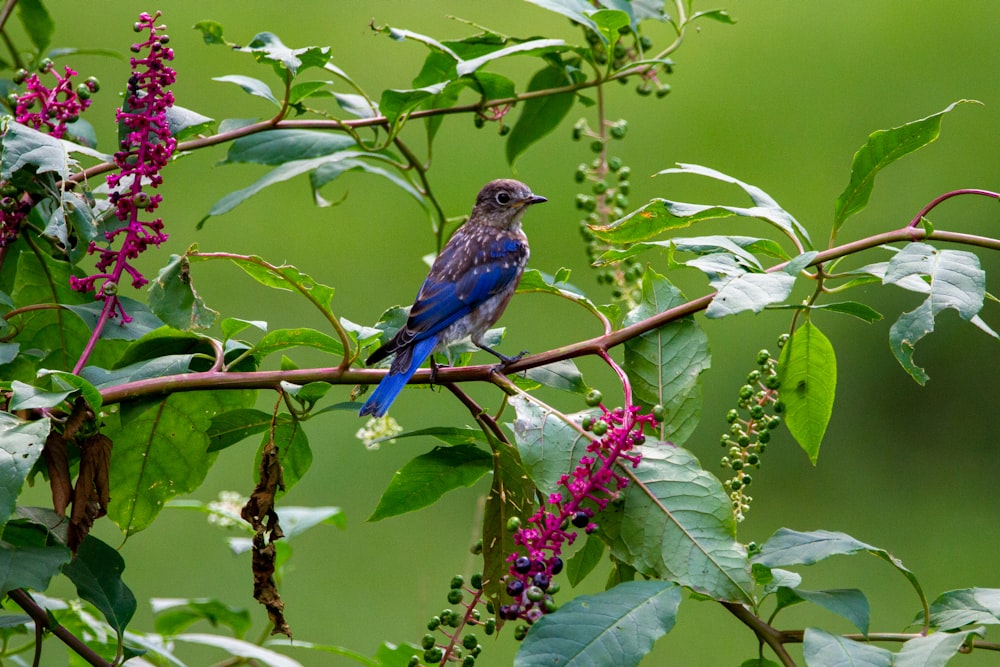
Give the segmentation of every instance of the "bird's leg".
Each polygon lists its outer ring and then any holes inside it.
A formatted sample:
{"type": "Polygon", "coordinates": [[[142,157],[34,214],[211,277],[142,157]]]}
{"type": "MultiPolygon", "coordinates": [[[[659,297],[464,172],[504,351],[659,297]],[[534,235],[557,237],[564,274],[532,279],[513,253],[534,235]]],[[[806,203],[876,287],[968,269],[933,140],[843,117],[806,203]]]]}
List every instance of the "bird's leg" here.
{"type": "Polygon", "coordinates": [[[500,371],[519,360],[529,352],[525,350],[514,356],[505,355],[497,351],[481,342],[473,340],[472,342],[482,350],[490,353],[500,359],[501,363],[495,366],[493,370],[500,371]]]}

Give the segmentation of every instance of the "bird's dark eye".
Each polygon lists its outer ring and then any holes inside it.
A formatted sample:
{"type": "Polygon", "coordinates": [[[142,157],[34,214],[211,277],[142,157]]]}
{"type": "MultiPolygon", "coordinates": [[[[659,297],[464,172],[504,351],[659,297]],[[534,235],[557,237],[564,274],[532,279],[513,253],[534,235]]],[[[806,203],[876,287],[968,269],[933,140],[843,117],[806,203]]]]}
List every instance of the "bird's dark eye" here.
{"type": "Polygon", "coordinates": [[[510,194],[504,191],[502,191],[496,194],[495,199],[499,204],[504,205],[508,204],[511,200],[510,194]]]}

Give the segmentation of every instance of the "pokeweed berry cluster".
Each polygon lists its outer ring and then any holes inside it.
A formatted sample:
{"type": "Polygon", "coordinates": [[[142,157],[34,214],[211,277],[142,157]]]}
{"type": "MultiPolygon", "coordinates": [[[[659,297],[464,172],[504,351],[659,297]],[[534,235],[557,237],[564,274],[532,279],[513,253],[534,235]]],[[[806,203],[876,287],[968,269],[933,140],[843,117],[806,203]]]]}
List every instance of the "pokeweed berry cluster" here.
{"type": "Polygon", "coordinates": [[[99,81],[92,77],[74,87],[72,78],[79,73],[66,65],[62,74],[55,68],[52,59],[45,58],[39,62],[38,71],[42,74],[51,74],[55,81],[55,86],[49,87],[44,84],[38,74],[22,69],[17,71],[13,78],[15,84],[25,84],[25,92],[21,94],[11,93],[8,97],[8,104],[14,109],[17,122],[47,133],[56,138],[62,138],[66,133],[68,124],[77,121],[81,113],[91,105],[91,95],[99,90],[99,81]]]}
{"type": "Polygon", "coordinates": [[[71,278],[71,287],[82,292],[94,291],[97,282],[101,280],[101,287],[95,297],[111,304],[110,316],[120,315],[123,323],[131,320],[117,296],[119,282],[123,273],[128,273],[135,288],[141,287],[149,282],[131,262],[151,245],[157,246],[166,241],[162,219],[142,220],[140,214],[153,212],[161,202],[162,195],[147,193],[146,188],[156,188],[162,184],[161,170],[166,166],[177,144],[170,132],[167,113],[174,102],[173,94],[166,89],[176,81],[176,72],[165,63],[174,58],[167,34],[161,34],[165,26],[156,26],[156,20],[161,16],[159,11],[154,16],[143,12],[134,26],[135,31],[149,34],[145,40],[132,45],[132,52],[143,55],[130,58],[132,73],[129,80],[125,107],[116,111],[116,120],[129,131],[114,156],[117,172],[108,175],[109,199],[122,226],[104,234],[109,245],[120,235],[124,236],[120,249],[102,248],[92,241],[87,253],[99,253],[98,272],[83,279],[71,278]]]}
{"type": "MultiPolygon", "coordinates": [[[[586,38],[595,62],[600,65],[607,64],[610,59],[613,69],[618,70],[638,61],[645,60],[653,45],[652,40],[648,37],[635,32],[627,25],[619,29],[619,38],[609,52],[605,38],[592,30],[585,29],[586,38]]],[[[670,93],[670,86],[661,80],[656,68],[648,68],[638,75],[640,79],[635,91],[640,95],[645,96],[655,93],[657,97],[663,97],[670,93]]],[[[672,73],[672,63],[668,61],[663,66],[663,73],[668,74],[672,73]]],[[[628,79],[624,77],[617,80],[627,85],[628,79]]]]}
{"type": "MultiPolygon", "coordinates": [[[[721,437],[721,446],[728,450],[721,460],[721,465],[733,471],[733,476],[723,483],[729,493],[734,516],[738,522],[744,519],[752,498],[746,491],[753,480],[748,470],[761,467],[761,457],[771,439],[771,432],[780,426],[783,404],[779,397],[780,383],[777,372],[777,360],[764,348],[757,354],[757,367],[748,373],[745,384],[740,387],[738,394],[737,407],[729,410],[726,417],[730,427],[721,437]]],[[[788,340],[786,335],[779,338],[779,348],[788,340]]]]}
{"type": "MultiPolygon", "coordinates": [[[[14,73],[13,83],[25,86],[24,93],[11,92],[6,99],[7,104],[13,112],[17,122],[57,138],[66,136],[69,124],[77,121],[81,113],[90,106],[92,94],[100,89],[99,81],[93,76],[74,87],[72,78],[79,73],[66,65],[61,75],[50,58],[40,60],[37,73],[30,73],[23,68],[14,73]],[[44,84],[39,74],[52,74],[56,84],[50,87],[44,84]]],[[[0,247],[8,245],[17,239],[22,223],[35,203],[31,195],[11,183],[1,183],[0,188],[0,247]]]]}
{"type": "MultiPolygon", "coordinates": [[[[594,517],[621,495],[629,480],[618,472],[618,466],[626,464],[636,467],[640,461],[640,454],[634,449],[645,442],[644,427],[654,428],[663,418],[663,409],[659,405],[649,414],[642,414],[639,406],[631,406],[609,410],[603,406],[600,392],[593,390],[587,397],[588,404],[601,410],[599,416],[585,416],[580,427],[592,435],[585,454],[571,473],[563,475],[558,482],[562,490],[551,494],[544,505],[522,525],[520,521],[513,521],[514,543],[525,548],[508,555],[509,569],[504,583],[511,602],[501,606],[497,613],[502,620],[524,620],[530,625],[557,608],[553,598],[559,587],[552,579],[563,570],[562,552],[565,545],[572,544],[577,537],[576,528],[589,534],[599,529],[594,517]]],[[[527,626],[521,625],[515,631],[515,639],[522,639],[527,632],[527,626]]]]}

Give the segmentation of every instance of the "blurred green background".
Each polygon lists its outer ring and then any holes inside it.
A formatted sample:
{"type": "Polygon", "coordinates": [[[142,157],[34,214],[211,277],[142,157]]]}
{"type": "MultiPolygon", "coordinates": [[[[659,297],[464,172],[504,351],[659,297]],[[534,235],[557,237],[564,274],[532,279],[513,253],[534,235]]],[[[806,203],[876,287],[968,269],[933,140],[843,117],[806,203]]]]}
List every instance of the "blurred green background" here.
{"type": "MultiPolygon", "coordinates": [[[[880,174],[870,207],[842,230],[842,241],[903,226],[932,197],[959,187],[1000,188],[997,131],[1000,126],[1000,51],[995,38],[996,4],[987,0],[811,2],[729,0],[696,9],[728,8],[737,25],[702,22],[676,54],[671,95],[661,100],[637,96],[632,85],[609,87],[609,117],[629,119],[629,136],[612,147],[633,169],[633,206],[657,195],[687,201],[744,205],[743,193],[689,177],[643,177],[681,161],[707,165],[765,189],[806,226],[818,245],[825,245],[835,199],[847,182],[851,158],[870,132],[926,116],[961,98],[978,99],[945,116],[941,140],[880,174]]],[[[779,527],[839,530],[895,553],[919,577],[928,595],[970,586],[1000,587],[997,343],[948,312],[938,323],[938,332],[918,345],[916,359],[932,376],[927,389],[916,386],[891,357],[886,336],[895,317],[920,303],[916,295],[889,288],[864,293],[887,318],[873,325],[821,313],[814,320],[837,346],[840,379],[834,416],[816,468],[783,432],[755,476],[754,502],[739,538],[761,542],[779,527]]],[[[431,509],[373,524],[365,522],[395,469],[434,444],[410,438],[369,453],[353,435],[362,424],[353,413],[333,413],[307,424],[315,458],[310,473],[284,500],[288,504],[341,506],[349,516],[347,530],[319,527],[293,543],[294,555],[281,589],[295,638],[373,653],[380,641],[419,641],[427,619],[444,607],[449,578],[476,567],[467,547],[477,537],[478,507],[488,483],[450,494],[431,509]]],[[[203,249],[255,253],[275,263],[289,262],[338,290],[334,310],[353,321],[372,324],[387,306],[410,303],[427,269],[421,257],[435,249],[427,220],[413,200],[381,179],[351,173],[326,188],[327,199],[347,198],[336,208],[313,207],[305,178],[277,185],[196,232],[195,224],[219,197],[262,176],[260,166],[216,166],[224,146],[183,157],[165,171],[163,214],[171,241],[143,259],[151,272],[193,242],[203,249]]],[[[288,46],[331,45],[334,61],[376,97],[383,88],[409,88],[426,49],[371,32],[369,20],[444,38],[466,36],[475,29],[448,17],[460,17],[510,35],[583,39],[564,19],[525,2],[502,0],[227,2],[172,1],[161,6],[176,55],[176,103],[213,117],[269,117],[275,108],[211,77],[240,74],[262,78],[278,90],[275,75],[243,54],[205,45],[191,26],[203,18],[220,21],[229,40],[246,43],[259,31],[274,31],[288,46]]],[[[611,299],[590,275],[576,225],[574,166],[591,158],[586,142],[571,142],[570,125],[591,111],[577,105],[560,129],[523,155],[513,173],[504,162],[504,142],[492,126],[477,131],[467,116],[448,117],[435,147],[431,181],[448,215],[466,214],[479,187],[492,178],[515,175],[550,200],[527,216],[533,267],[551,273],[563,266],[574,268],[572,280],[600,302],[611,299]]],[[[124,543],[125,578],[139,599],[208,596],[251,608],[262,630],[265,614],[252,602],[248,557],[230,555],[219,529],[208,526],[200,514],[167,509],[151,528],[124,543]]],[[[756,355],[789,326],[787,310],[721,321],[700,321],[712,340],[713,367],[704,377],[704,421],[688,447],[715,471],[724,416],[756,355]]],[[[644,665],[734,665],[757,654],[753,635],[716,604],[685,601],[675,631],[661,640],[644,665]]],[[[838,558],[803,571],[805,589],[861,587],[870,598],[873,631],[902,631],[920,608],[906,581],[874,557],[838,558]]],[[[272,328],[324,325],[302,302],[260,286],[232,267],[197,264],[193,275],[202,297],[226,316],[267,320],[272,328]]],[[[564,302],[532,294],[515,299],[501,323],[509,329],[502,349],[540,351],[599,333],[593,322],[564,302]]],[[[127,50],[136,14],[155,5],[47,1],[57,26],[53,46],[127,50]]],[[[106,151],[114,142],[113,110],[127,77],[127,63],[106,57],[82,56],[67,62],[104,85],[88,115],[106,151]]],[[[471,421],[448,395],[410,389],[393,407],[393,416],[408,429],[471,421]]],[[[222,489],[251,490],[256,438],[224,451],[197,497],[208,501],[222,489]]],[[[998,205],[984,199],[948,202],[932,218],[938,228],[997,235],[998,205]]],[[[853,631],[844,621],[803,604],[782,615],[779,626],[853,631]]],[[[508,637],[488,644],[479,665],[509,665],[517,645],[508,637]]],[[[524,86],[537,64],[523,57],[495,68],[524,86]]],[[[588,383],[613,392],[615,379],[598,364],[582,362],[588,383]]],[[[691,272],[672,276],[691,298],[706,293],[705,278],[691,272]]],[[[293,648],[290,654],[306,665],[350,664],[344,659],[293,648]]],[[[745,221],[711,231],[764,234],[764,226],[745,221]]],[[[219,652],[181,649],[194,665],[219,660],[219,652]]],[[[669,27],[646,25],[656,48],[669,42],[669,27]]],[[[151,630],[151,613],[141,602],[134,628],[151,630]]],[[[554,404],[575,412],[582,400],[553,394],[554,404]]],[[[977,654],[956,664],[996,664],[996,656],[977,654]]],[[[114,545],[122,538],[107,522],[97,533],[114,545]]],[[[404,136],[422,147],[422,127],[413,126],[404,136]]],[[[600,590],[604,575],[596,572],[582,590],[600,590]]],[[[855,264],[885,260],[886,253],[872,250],[855,264]]],[[[473,394],[495,405],[495,391],[476,387],[473,394]]],[[[995,303],[982,314],[995,328],[1000,324],[995,303]]],[[[50,641],[45,664],[65,662],[50,641]]],[[[300,364],[330,364],[325,358],[296,356],[300,364]]],[[[333,400],[345,400],[349,387],[331,390],[333,400]]],[[[665,257],[651,254],[647,259],[664,271],[665,257]]],[[[996,257],[983,257],[988,271],[1000,268],[996,257]]],[[[35,502],[45,503],[45,489],[34,489],[35,502]]]]}

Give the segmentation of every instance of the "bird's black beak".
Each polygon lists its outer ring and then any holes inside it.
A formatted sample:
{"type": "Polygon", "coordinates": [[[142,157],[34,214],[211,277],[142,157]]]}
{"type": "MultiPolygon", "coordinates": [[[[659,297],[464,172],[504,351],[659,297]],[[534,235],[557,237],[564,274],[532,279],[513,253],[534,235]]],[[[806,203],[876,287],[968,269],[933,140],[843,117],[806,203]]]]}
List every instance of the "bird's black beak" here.
{"type": "Polygon", "coordinates": [[[524,201],[525,205],[530,205],[547,202],[547,198],[542,196],[533,194],[524,201]]]}

